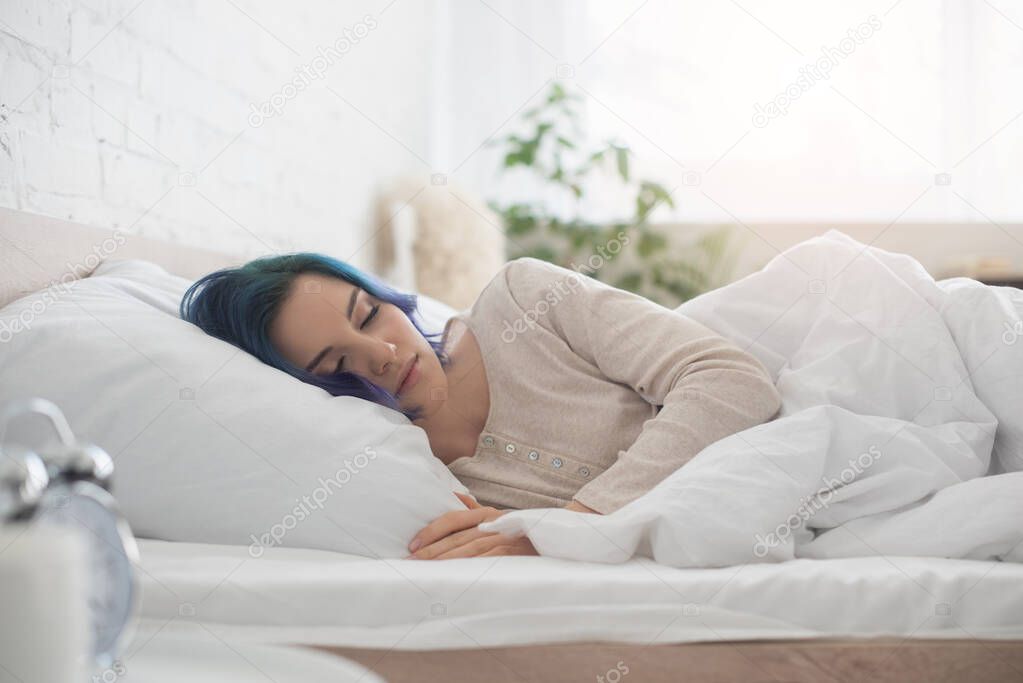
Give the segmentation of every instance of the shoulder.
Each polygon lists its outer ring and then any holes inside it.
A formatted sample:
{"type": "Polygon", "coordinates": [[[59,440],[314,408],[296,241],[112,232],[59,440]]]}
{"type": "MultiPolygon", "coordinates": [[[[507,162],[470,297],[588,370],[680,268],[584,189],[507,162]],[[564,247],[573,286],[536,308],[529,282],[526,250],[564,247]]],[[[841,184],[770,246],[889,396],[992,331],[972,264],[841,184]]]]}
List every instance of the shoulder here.
{"type": "Polygon", "coordinates": [[[535,257],[519,257],[508,262],[501,269],[510,276],[514,275],[518,277],[541,274],[550,274],[560,276],[572,276],[579,277],[583,276],[575,271],[535,257]]]}
{"type": "Polygon", "coordinates": [[[497,278],[513,299],[522,304],[536,301],[548,297],[553,293],[564,293],[596,281],[584,274],[534,257],[521,257],[508,262],[503,266],[497,278]]]}
{"type": "Polygon", "coordinates": [[[473,319],[490,318],[497,316],[519,316],[524,312],[535,307],[545,300],[548,305],[559,302],[580,289],[603,285],[584,274],[534,257],[520,257],[504,263],[484,288],[469,311],[469,317],[473,319]]]}

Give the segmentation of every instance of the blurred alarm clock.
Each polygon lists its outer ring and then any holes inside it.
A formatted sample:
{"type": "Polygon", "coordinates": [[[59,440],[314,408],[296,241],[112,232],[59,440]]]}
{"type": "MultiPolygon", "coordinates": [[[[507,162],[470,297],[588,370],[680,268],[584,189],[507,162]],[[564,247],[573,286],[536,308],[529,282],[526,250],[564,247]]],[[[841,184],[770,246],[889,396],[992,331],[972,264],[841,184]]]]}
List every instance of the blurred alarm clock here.
{"type": "Polygon", "coordinates": [[[16,522],[60,525],[77,531],[85,541],[87,549],[86,585],[92,661],[94,669],[104,669],[111,666],[125,643],[137,612],[138,583],[133,567],[139,558],[136,542],[110,491],[113,461],[99,446],[79,442],[74,436],[62,412],[52,402],[39,398],[8,402],[0,411],[0,440],[7,432],[8,423],[16,417],[38,413],[47,418],[59,437],[59,446],[44,450],[13,443],[0,443],[0,523],[16,522]]]}

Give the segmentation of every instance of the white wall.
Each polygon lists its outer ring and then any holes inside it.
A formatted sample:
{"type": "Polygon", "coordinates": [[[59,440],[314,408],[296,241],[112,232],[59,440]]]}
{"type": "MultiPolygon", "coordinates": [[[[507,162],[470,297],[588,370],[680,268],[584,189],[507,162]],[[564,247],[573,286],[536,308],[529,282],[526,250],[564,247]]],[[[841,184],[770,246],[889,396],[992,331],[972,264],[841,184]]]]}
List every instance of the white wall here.
{"type": "Polygon", "coordinates": [[[273,3],[242,0],[5,0],[0,5],[0,205],[192,245],[256,255],[276,250],[308,249],[328,252],[363,266],[370,261],[366,242],[371,197],[378,181],[403,172],[429,177],[428,110],[431,9],[419,2],[273,3]],[[250,107],[276,94],[290,95],[278,114],[260,121],[250,107]],[[311,87],[284,93],[283,85],[297,78],[311,87]],[[347,36],[352,42],[338,45],[344,51],[319,53],[347,36]]]}
{"type": "MultiPolygon", "coordinates": [[[[189,244],[257,254],[276,249],[322,250],[365,266],[369,264],[370,203],[377,184],[401,174],[463,186],[483,196],[547,198],[520,175],[498,175],[499,152],[483,143],[512,131],[519,113],[538,102],[555,77],[584,90],[594,137],[615,134],[635,149],[634,169],[675,189],[678,209],[653,216],[666,223],[804,224],[817,231],[835,223],[873,225],[898,249],[925,237],[905,224],[937,224],[924,245],[931,263],[944,264],[964,245],[1004,256],[1023,270],[1023,175],[1019,161],[1023,154],[1023,15],[1013,2],[882,0],[778,3],[500,0],[381,0],[278,2],[255,0],[2,0],[0,9],[0,205],[189,244]],[[874,13],[883,26],[768,126],[753,126],[753,107],[783,92],[806,65],[874,13]],[[261,126],[250,125],[251,107],[277,93],[326,46],[369,17],[376,26],[261,126]],[[964,224],[985,239],[960,235],[964,224]]],[[[629,208],[613,190],[598,186],[586,208],[594,215],[622,217],[629,208]]],[[[790,233],[778,234],[772,243],[789,243],[790,233]]]]}

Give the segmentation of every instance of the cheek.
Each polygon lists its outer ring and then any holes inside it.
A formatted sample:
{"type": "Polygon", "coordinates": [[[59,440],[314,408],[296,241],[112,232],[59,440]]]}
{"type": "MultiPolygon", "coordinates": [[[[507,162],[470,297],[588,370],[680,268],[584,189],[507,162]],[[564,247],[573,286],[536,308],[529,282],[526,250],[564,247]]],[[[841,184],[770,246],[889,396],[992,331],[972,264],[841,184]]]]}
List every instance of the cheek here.
{"type": "Polygon", "coordinates": [[[420,360],[423,372],[423,378],[432,386],[440,386],[446,384],[445,373],[440,361],[437,357],[432,348],[428,348],[428,350],[422,354],[420,360]]]}
{"type": "Polygon", "coordinates": [[[294,347],[292,341],[287,334],[278,330],[275,334],[268,334],[268,340],[274,351],[282,357],[290,364],[297,365],[296,360],[298,353],[294,347]]]}
{"type": "Polygon", "coordinates": [[[389,316],[386,322],[388,332],[392,340],[400,340],[403,345],[410,349],[421,347],[425,340],[423,336],[417,329],[412,322],[401,310],[393,306],[388,307],[393,311],[393,315],[389,316]]]}

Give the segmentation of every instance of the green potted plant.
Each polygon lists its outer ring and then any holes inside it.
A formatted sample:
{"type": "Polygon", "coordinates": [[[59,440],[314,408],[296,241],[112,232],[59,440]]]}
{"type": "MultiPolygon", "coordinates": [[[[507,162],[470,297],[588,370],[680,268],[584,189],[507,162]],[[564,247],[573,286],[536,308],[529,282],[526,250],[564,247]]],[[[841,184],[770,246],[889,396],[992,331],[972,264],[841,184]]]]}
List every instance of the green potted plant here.
{"type": "Polygon", "coordinates": [[[519,127],[527,133],[511,133],[490,143],[503,147],[502,173],[524,168],[545,185],[564,193],[573,209],[568,216],[556,214],[539,201],[502,203],[492,200],[489,205],[503,220],[509,241],[509,258],[530,256],[577,270],[620,288],[632,291],[671,308],[701,293],[727,282],[734,266],[734,255],[729,248],[729,232],[722,227],[681,245],[671,243],[668,235],[649,224],[648,217],[659,205],[676,206],[672,195],[661,183],[633,178],[630,167],[631,149],[612,139],[592,148],[587,146],[577,107],[581,97],[555,82],[542,103],[522,114],[519,127]],[[609,172],[633,199],[634,214],[623,219],[597,223],[582,216],[581,205],[587,194],[586,182],[593,173],[609,172]],[[629,248],[629,258],[617,258],[623,247],[629,248]]]}

